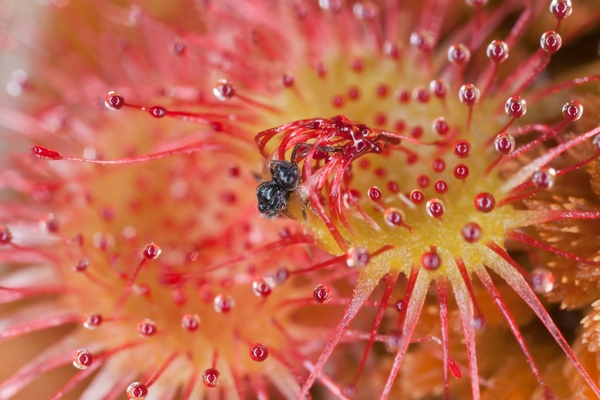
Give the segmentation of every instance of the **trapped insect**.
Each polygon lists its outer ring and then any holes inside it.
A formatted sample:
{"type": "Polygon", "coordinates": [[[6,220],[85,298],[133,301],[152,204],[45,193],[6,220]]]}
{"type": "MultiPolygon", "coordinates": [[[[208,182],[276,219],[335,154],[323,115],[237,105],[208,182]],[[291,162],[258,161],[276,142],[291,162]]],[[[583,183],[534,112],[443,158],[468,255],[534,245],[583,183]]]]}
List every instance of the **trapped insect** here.
{"type": "Polygon", "coordinates": [[[269,166],[272,180],[262,183],[258,186],[256,191],[258,202],[258,209],[261,214],[270,218],[276,217],[286,210],[289,203],[291,193],[295,190],[300,180],[300,170],[295,162],[283,160],[275,160],[270,162],[269,166]]]}
{"type": "MultiPolygon", "coordinates": [[[[318,132],[328,138],[325,144],[317,145],[316,152],[319,158],[323,158],[333,153],[343,153],[349,160],[361,155],[372,152],[381,153],[381,141],[397,143],[399,141],[393,137],[386,137],[362,124],[354,124],[344,116],[337,116],[329,120],[316,119],[299,121],[294,128],[305,133],[306,128],[318,132]],[[344,141],[349,141],[351,145],[341,146],[344,141]]],[[[297,162],[306,156],[313,143],[298,142],[294,146],[290,161],[282,160],[272,160],[269,165],[272,180],[260,184],[257,188],[258,209],[262,215],[271,218],[278,216],[286,210],[289,204],[290,196],[298,187],[301,175],[297,162]]],[[[273,130],[268,130],[260,133],[257,137],[260,146],[274,134],[273,130]]],[[[308,201],[307,192],[303,197],[308,201]]]]}

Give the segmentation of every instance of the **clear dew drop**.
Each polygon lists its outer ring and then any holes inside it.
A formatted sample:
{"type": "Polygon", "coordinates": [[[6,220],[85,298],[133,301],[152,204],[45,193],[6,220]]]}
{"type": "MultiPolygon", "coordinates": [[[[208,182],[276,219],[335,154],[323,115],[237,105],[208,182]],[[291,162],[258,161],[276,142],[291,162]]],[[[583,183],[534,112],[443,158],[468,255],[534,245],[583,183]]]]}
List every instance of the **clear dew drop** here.
{"type": "Polygon", "coordinates": [[[434,184],[434,189],[437,193],[442,194],[446,193],[448,189],[448,185],[446,181],[442,180],[437,180],[434,184]]]}
{"type": "Polygon", "coordinates": [[[562,113],[564,118],[569,121],[576,121],[580,119],[583,113],[583,105],[579,102],[574,100],[566,103],[565,104],[562,109],[562,113]]]}
{"type": "Polygon", "coordinates": [[[466,165],[462,164],[459,164],[454,167],[453,172],[454,175],[456,179],[462,180],[466,179],[469,175],[469,169],[466,165]]]}
{"type": "Polygon", "coordinates": [[[540,41],[541,48],[546,52],[551,54],[557,52],[561,48],[562,44],[562,40],[561,35],[554,31],[547,31],[541,36],[540,41]]]}
{"type": "Polygon", "coordinates": [[[487,213],[491,212],[494,208],[496,203],[494,197],[491,193],[485,192],[477,194],[475,198],[474,203],[476,210],[483,213],[487,213]]]}
{"type": "Polygon", "coordinates": [[[139,323],[137,327],[137,330],[140,337],[150,337],[156,334],[157,330],[156,325],[154,321],[149,319],[145,319],[139,323]]]}
{"type": "Polygon", "coordinates": [[[182,328],[186,330],[191,332],[196,330],[199,328],[201,320],[198,314],[186,314],[182,317],[181,321],[181,324],[182,328]]]}
{"type": "MultiPolygon", "coordinates": [[[[418,86],[413,89],[412,94],[413,99],[421,103],[426,103],[428,102],[430,98],[430,94],[424,86],[418,86]]],[[[415,137],[415,134],[413,129],[413,137],[415,137]]]]}
{"type": "Polygon", "coordinates": [[[483,235],[482,229],[480,225],[474,222],[469,222],[463,226],[461,230],[461,234],[466,242],[471,243],[475,243],[479,241],[483,235]]]}
{"type": "Polygon", "coordinates": [[[558,20],[562,20],[567,18],[571,15],[572,11],[572,4],[571,0],[552,0],[549,9],[551,14],[558,20]]]}
{"type": "Polygon", "coordinates": [[[473,106],[479,101],[480,97],[480,91],[475,85],[471,84],[466,84],[461,86],[458,96],[461,103],[468,106],[473,106]]]}
{"type": "Polygon", "coordinates": [[[220,79],[214,87],[213,89],[213,93],[216,98],[221,101],[226,101],[232,98],[235,94],[235,90],[231,84],[225,79],[220,79]]]}
{"type": "Polygon", "coordinates": [[[507,155],[513,152],[516,146],[515,140],[513,136],[505,132],[497,135],[494,141],[494,145],[497,152],[503,155],[507,155]]]}
{"type": "Polygon", "coordinates": [[[160,255],[162,250],[159,246],[154,243],[150,243],[145,246],[143,250],[143,254],[144,258],[149,260],[153,260],[157,259],[160,255]]]}
{"type": "Polygon", "coordinates": [[[221,313],[227,313],[231,311],[235,306],[235,302],[232,296],[222,294],[218,294],[220,295],[215,296],[213,303],[214,308],[216,312],[221,313]]]}
{"type": "Polygon", "coordinates": [[[262,344],[260,343],[254,343],[250,348],[249,352],[250,358],[254,361],[258,362],[262,362],[266,360],[268,358],[269,352],[268,348],[262,344]]]}
{"type": "Polygon", "coordinates": [[[445,210],[444,203],[440,200],[436,198],[429,200],[426,204],[426,210],[429,216],[433,217],[434,218],[441,218],[443,215],[445,210]]]}
{"type": "Polygon", "coordinates": [[[369,188],[367,192],[367,194],[370,200],[374,202],[379,202],[381,201],[383,196],[381,191],[378,187],[374,186],[370,188],[369,188]]]}
{"type": "Polygon", "coordinates": [[[397,208],[393,207],[388,207],[384,212],[383,216],[386,224],[391,227],[397,227],[402,226],[405,219],[405,216],[403,211],[397,208]]]}
{"type": "Polygon", "coordinates": [[[110,110],[115,111],[121,109],[125,104],[125,100],[123,95],[115,91],[109,91],[105,98],[105,106],[110,110]]]}
{"type": "Polygon", "coordinates": [[[437,269],[441,266],[441,258],[434,249],[424,253],[421,258],[421,263],[424,269],[429,271],[433,271],[437,269]]]}
{"type": "Polygon", "coordinates": [[[383,50],[386,55],[393,58],[397,58],[400,57],[401,53],[402,53],[401,50],[396,43],[390,41],[386,41],[383,45],[383,50]]]}
{"type": "Polygon", "coordinates": [[[333,294],[331,289],[328,285],[319,284],[314,288],[313,293],[313,297],[316,302],[320,304],[325,304],[331,301],[333,294]]]}
{"type": "Polygon", "coordinates": [[[514,118],[521,118],[526,114],[527,110],[527,105],[526,101],[522,98],[518,96],[512,96],[506,101],[505,106],[505,112],[509,117],[514,118]]]}
{"type": "Polygon", "coordinates": [[[202,381],[205,386],[210,388],[214,388],[218,386],[220,378],[220,374],[218,370],[214,368],[208,368],[203,372],[202,377],[202,381]]]}
{"type": "Polygon", "coordinates": [[[169,113],[164,107],[160,106],[155,106],[148,109],[148,113],[152,116],[156,118],[162,118],[168,114],[169,113]]]}
{"type": "Polygon", "coordinates": [[[411,33],[410,40],[411,45],[420,50],[425,51],[430,51],[433,47],[435,43],[435,38],[430,32],[423,30],[411,33]]]}
{"type": "Polygon", "coordinates": [[[129,400],[144,400],[148,394],[148,389],[146,385],[142,383],[138,382],[134,382],[127,387],[126,393],[129,400]]]}
{"type": "Polygon", "coordinates": [[[45,231],[49,233],[57,233],[59,230],[60,225],[59,224],[57,218],[52,213],[48,213],[40,222],[40,228],[45,231]]]}
{"type": "Polygon", "coordinates": [[[432,131],[441,136],[444,136],[449,132],[450,128],[449,124],[447,122],[444,117],[438,117],[432,121],[432,131]]]}
{"type": "Polygon", "coordinates": [[[547,167],[541,167],[533,173],[532,177],[532,181],[534,185],[538,188],[543,189],[549,189],[554,185],[556,177],[556,172],[553,168],[547,167]]]}
{"type": "Polygon", "coordinates": [[[509,54],[509,48],[507,44],[503,41],[499,40],[493,40],[488,46],[486,50],[486,54],[489,59],[496,63],[502,63],[508,58],[509,54]]]}
{"type": "Polygon", "coordinates": [[[265,297],[269,296],[272,292],[272,287],[267,280],[263,279],[259,279],[259,280],[254,281],[252,285],[252,289],[254,294],[259,297],[265,297]]]}
{"type": "Polygon", "coordinates": [[[471,55],[470,51],[463,43],[460,43],[452,45],[448,48],[447,57],[449,62],[456,65],[463,65],[467,63],[470,59],[471,55]]]}
{"type": "Polygon", "coordinates": [[[531,272],[530,279],[530,284],[535,293],[542,294],[551,292],[554,288],[555,284],[555,279],[553,274],[549,270],[542,268],[536,268],[531,272]]]}
{"type": "Polygon", "coordinates": [[[471,145],[469,141],[465,140],[459,140],[454,144],[453,148],[453,152],[457,157],[461,158],[465,158],[469,156],[471,152],[471,145]]]}
{"type": "Polygon", "coordinates": [[[362,247],[352,247],[347,251],[346,258],[346,263],[348,267],[354,268],[358,268],[363,267],[369,263],[370,256],[366,248],[362,247]]]}
{"type": "Polygon", "coordinates": [[[448,91],[448,86],[446,82],[442,79],[436,79],[431,81],[429,86],[431,94],[438,98],[444,98],[448,91]]]}
{"type": "Polygon", "coordinates": [[[412,203],[417,204],[421,204],[425,199],[424,193],[419,190],[415,189],[416,190],[411,191],[410,196],[409,196],[412,203]]]}
{"type": "Polygon", "coordinates": [[[93,361],[93,356],[92,352],[87,349],[79,349],[74,353],[72,361],[73,365],[77,368],[82,370],[86,369],[92,365],[93,361]]]}
{"type": "Polygon", "coordinates": [[[90,314],[92,315],[88,315],[84,321],[83,326],[87,329],[93,330],[100,326],[103,322],[103,318],[102,315],[98,314],[90,314]]]}

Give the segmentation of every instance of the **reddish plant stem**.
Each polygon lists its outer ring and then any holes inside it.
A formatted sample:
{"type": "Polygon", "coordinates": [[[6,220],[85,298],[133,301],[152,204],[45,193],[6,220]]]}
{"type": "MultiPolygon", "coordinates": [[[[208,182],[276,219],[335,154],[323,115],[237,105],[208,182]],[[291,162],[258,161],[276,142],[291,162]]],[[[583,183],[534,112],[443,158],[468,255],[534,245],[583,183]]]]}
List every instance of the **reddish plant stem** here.
{"type": "Polygon", "coordinates": [[[540,372],[537,367],[521,333],[516,322],[507,306],[504,302],[496,288],[491,278],[484,268],[476,270],[477,275],[491,296],[494,302],[497,306],[504,317],[523,352],[538,382],[543,389],[545,394],[545,398],[554,398],[554,396],[544,380],[543,379],[540,372]]]}
{"type": "Polygon", "coordinates": [[[448,309],[447,287],[447,283],[445,279],[440,279],[436,281],[440,317],[442,343],[444,378],[444,386],[445,396],[447,400],[450,398],[449,383],[449,332],[448,309]]]}
{"type": "Polygon", "coordinates": [[[376,336],[384,316],[387,306],[398,277],[396,274],[388,273],[386,279],[386,285],[380,301],[372,327],[370,332],[368,341],[362,356],[358,367],[352,379],[352,385],[356,385],[356,384],[365,365],[367,357],[371,350],[375,340],[375,336],[376,336]]]}
{"type": "Polygon", "coordinates": [[[512,239],[525,244],[547,251],[556,255],[562,257],[582,263],[587,265],[596,266],[600,266],[600,262],[594,262],[586,259],[586,258],[578,256],[574,254],[557,248],[553,246],[521,233],[513,230],[507,231],[507,238],[512,239]]]}

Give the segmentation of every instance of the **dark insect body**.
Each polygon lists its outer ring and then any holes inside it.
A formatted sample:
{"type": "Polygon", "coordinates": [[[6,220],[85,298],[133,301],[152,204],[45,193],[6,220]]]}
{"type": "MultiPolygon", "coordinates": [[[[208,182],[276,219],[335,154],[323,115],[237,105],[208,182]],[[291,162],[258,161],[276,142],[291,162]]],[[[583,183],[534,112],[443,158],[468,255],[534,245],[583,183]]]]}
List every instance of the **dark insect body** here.
{"type": "Polygon", "coordinates": [[[386,145],[399,146],[402,136],[389,132],[370,128],[363,124],[355,124],[343,116],[337,116],[330,119],[313,119],[297,121],[291,124],[261,132],[256,138],[259,149],[265,157],[264,146],[273,136],[282,131],[288,132],[288,139],[285,146],[281,146],[276,157],[283,159],[287,150],[292,149],[291,161],[281,160],[275,160],[270,162],[271,181],[261,183],[257,188],[258,208],[262,215],[270,218],[275,217],[286,211],[291,193],[296,191],[301,175],[297,162],[307,157],[312,147],[316,146],[311,156],[311,160],[324,160],[326,164],[332,161],[332,156],[343,160],[343,164],[348,165],[354,159],[369,153],[381,153],[386,145]],[[314,140],[316,143],[308,143],[303,140],[314,140]]]}
{"type": "Polygon", "coordinates": [[[291,193],[294,192],[300,179],[300,170],[295,162],[275,160],[270,162],[270,173],[273,180],[261,183],[258,187],[256,191],[258,202],[258,209],[261,214],[270,218],[276,217],[286,210],[289,203],[291,193]]]}

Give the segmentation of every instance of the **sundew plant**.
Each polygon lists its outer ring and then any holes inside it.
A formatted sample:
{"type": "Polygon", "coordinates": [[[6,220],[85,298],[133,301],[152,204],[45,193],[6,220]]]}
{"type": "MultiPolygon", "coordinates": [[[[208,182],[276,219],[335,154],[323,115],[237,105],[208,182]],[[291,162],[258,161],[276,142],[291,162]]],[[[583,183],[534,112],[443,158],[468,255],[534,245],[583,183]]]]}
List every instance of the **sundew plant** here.
{"type": "Polygon", "coordinates": [[[3,4],[0,43],[4,57],[22,63],[8,72],[0,105],[1,162],[0,177],[0,326],[0,398],[163,399],[599,399],[600,265],[600,96],[598,55],[600,4],[591,0],[378,0],[260,0],[96,1],[54,0],[30,4],[38,17],[10,2],[3,4]]]}

